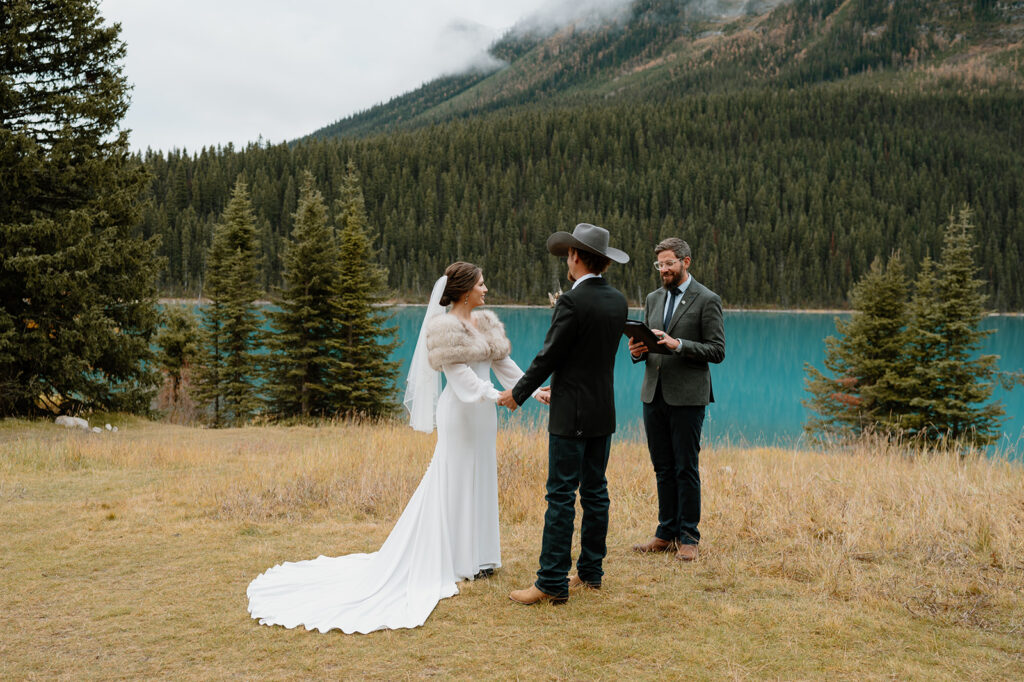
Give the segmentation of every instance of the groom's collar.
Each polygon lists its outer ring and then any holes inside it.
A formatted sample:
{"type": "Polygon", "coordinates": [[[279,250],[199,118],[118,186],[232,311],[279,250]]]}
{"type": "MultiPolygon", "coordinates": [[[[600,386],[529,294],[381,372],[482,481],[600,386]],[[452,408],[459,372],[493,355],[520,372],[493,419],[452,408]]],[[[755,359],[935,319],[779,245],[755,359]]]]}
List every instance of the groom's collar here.
{"type": "Polygon", "coordinates": [[[592,273],[588,273],[577,279],[573,284],[572,289],[574,289],[581,283],[589,279],[594,278],[600,278],[601,276],[600,274],[592,273]]]}

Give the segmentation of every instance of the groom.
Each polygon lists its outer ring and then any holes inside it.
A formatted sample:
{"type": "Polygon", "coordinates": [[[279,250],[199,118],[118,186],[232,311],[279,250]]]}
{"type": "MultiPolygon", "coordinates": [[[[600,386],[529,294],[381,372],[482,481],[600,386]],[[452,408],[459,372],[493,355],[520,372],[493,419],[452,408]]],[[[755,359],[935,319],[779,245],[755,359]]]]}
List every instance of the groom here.
{"type": "Polygon", "coordinates": [[[599,589],[603,575],[602,564],[606,551],[609,501],[605,473],[615,421],[613,382],[614,360],[628,313],[625,297],[601,276],[611,262],[628,263],[629,255],[609,246],[609,231],[583,222],[572,233],[556,232],[547,241],[548,252],[566,258],[572,289],[558,298],[544,345],[516,386],[502,393],[498,403],[515,410],[551,375],[551,395],[549,422],[549,472],[547,482],[547,505],[539,568],[535,585],[510,593],[511,600],[528,605],[543,601],[562,603],[568,600],[569,589],[584,586],[599,589]],[[576,575],[568,579],[577,487],[582,507],[581,546],[576,575]]]}

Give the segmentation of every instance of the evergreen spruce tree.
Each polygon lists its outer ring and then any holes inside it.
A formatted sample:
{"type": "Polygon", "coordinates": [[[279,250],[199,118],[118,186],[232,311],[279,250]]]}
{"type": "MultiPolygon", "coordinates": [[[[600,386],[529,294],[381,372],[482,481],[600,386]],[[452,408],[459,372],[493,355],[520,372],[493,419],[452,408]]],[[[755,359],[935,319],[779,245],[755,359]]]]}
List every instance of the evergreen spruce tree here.
{"type": "Polygon", "coordinates": [[[165,308],[162,315],[164,324],[155,337],[154,342],[158,349],[156,359],[160,369],[166,376],[165,386],[161,393],[161,398],[172,413],[172,420],[177,421],[182,407],[187,420],[191,417],[191,403],[188,392],[191,371],[199,356],[201,336],[196,316],[188,307],[172,305],[165,308]]]}
{"type": "Polygon", "coordinates": [[[200,401],[212,408],[211,422],[215,426],[243,423],[254,415],[261,403],[257,390],[258,365],[255,353],[260,341],[259,324],[261,318],[254,305],[259,293],[259,263],[254,214],[245,182],[240,179],[235,184],[231,198],[214,233],[207,260],[206,296],[211,300],[204,312],[204,344],[197,396],[200,401]]]}
{"type": "Polygon", "coordinates": [[[990,402],[997,379],[1009,387],[1020,382],[1020,376],[1000,374],[995,355],[978,355],[983,340],[990,332],[978,328],[984,314],[983,281],[976,278],[977,268],[973,257],[972,212],[966,207],[950,218],[945,230],[941,260],[937,265],[928,257],[923,262],[908,306],[907,285],[900,266],[892,261],[883,273],[877,260],[867,275],[855,286],[850,299],[857,310],[849,323],[836,322],[841,338],[826,338],[826,367],[831,377],[808,365],[807,389],[813,397],[804,403],[817,414],[804,428],[818,435],[859,435],[869,429],[889,435],[904,435],[931,444],[943,441],[957,444],[986,445],[997,439],[1003,413],[1001,402],[990,402]]]}
{"type": "Polygon", "coordinates": [[[395,408],[394,384],[399,364],[388,359],[397,344],[393,339],[395,328],[386,326],[387,317],[372,305],[382,300],[386,283],[386,272],[379,264],[371,241],[361,185],[355,165],[350,160],[341,187],[341,195],[336,204],[337,220],[339,227],[340,269],[336,315],[338,325],[341,357],[344,361],[334,397],[339,411],[350,414],[373,416],[387,414],[395,408]]]}
{"type": "Polygon", "coordinates": [[[269,366],[266,388],[270,412],[278,417],[329,416],[340,409],[333,399],[337,392],[348,388],[337,384],[343,372],[351,372],[352,366],[341,359],[341,334],[336,318],[339,276],[339,250],[332,230],[327,223],[327,209],[321,193],[317,190],[313,175],[308,171],[304,173],[290,242],[286,243],[283,256],[285,284],[280,296],[280,311],[270,316],[273,333],[268,336],[267,345],[271,353],[267,361],[269,366]]]}
{"type": "Polygon", "coordinates": [[[906,401],[895,388],[899,385],[908,289],[904,268],[900,255],[895,253],[884,268],[880,258],[875,259],[866,275],[854,285],[849,298],[855,310],[849,322],[836,318],[837,337],[827,336],[824,366],[829,375],[808,364],[804,366],[807,373],[806,390],[813,396],[803,403],[817,415],[808,420],[804,430],[820,437],[856,437],[868,430],[890,430],[907,410],[906,401]]]}
{"type": "Polygon", "coordinates": [[[937,266],[926,259],[916,281],[915,292],[910,305],[910,321],[907,331],[906,359],[909,370],[901,388],[912,409],[902,423],[908,434],[921,437],[929,443],[945,439],[973,445],[989,444],[997,438],[1004,411],[1000,402],[990,402],[997,377],[997,355],[978,355],[983,340],[992,332],[978,329],[983,316],[985,297],[980,290],[984,282],[976,278],[977,270],[973,256],[973,213],[965,206],[957,216],[951,216],[945,230],[941,259],[937,266]]]}
{"type": "Polygon", "coordinates": [[[198,323],[194,314],[190,309],[181,306],[171,305],[164,309],[163,316],[164,324],[156,335],[154,342],[158,349],[156,359],[161,370],[165,372],[170,381],[173,395],[177,397],[182,388],[183,376],[198,358],[200,346],[200,336],[198,323]]]}
{"type": "Polygon", "coordinates": [[[134,234],[148,177],[141,164],[128,153],[128,131],[118,128],[129,104],[128,87],[120,63],[125,53],[119,25],[105,26],[94,0],[14,0],[0,9],[0,416],[33,414],[46,403],[66,412],[92,408],[146,412],[159,378],[151,365],[150,339],[157,327],[155,276],[159,269],[155,240],[143,241],[134,234]]]}

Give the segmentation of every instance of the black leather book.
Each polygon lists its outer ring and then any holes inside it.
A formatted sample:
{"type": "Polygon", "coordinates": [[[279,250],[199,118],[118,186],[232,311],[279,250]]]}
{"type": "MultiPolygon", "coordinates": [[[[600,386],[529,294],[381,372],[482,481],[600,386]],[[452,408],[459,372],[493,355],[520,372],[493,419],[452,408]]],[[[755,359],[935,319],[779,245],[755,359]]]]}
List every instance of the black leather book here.
{"type": "Polygon", "coordinates": [[[624,325],[623,334],[631,339],[643,341],[647,346],[649,352],[660,354],[671,354],[672,351],[665,346],[658,343],[659,339],[647,325],[641,321],[631,320],[627,320],[624,325]]]}

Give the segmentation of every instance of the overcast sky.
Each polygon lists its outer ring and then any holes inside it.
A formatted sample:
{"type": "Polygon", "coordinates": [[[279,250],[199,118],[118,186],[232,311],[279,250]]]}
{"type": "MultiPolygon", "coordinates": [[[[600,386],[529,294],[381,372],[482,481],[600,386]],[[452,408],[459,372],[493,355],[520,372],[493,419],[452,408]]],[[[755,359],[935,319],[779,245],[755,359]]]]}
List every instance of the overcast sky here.
{"type": "Polygon", "coordinates": [[[232,142],[237,146],[262,138],[273,143],[291,140],[408,91],[440,75],[464,70],[468,65],[487,61],[486,47],[522,18],[542,16],[548,23],[562,23],[581,13],[621,11],[627,0],[265,0],[100,0],[100,11],[108,23],[120,22],[126,47],[125,74],[134,87],[124,127],[131,129],[131,146],[136,149],[199,151],[202,147],[232,142]]]}

